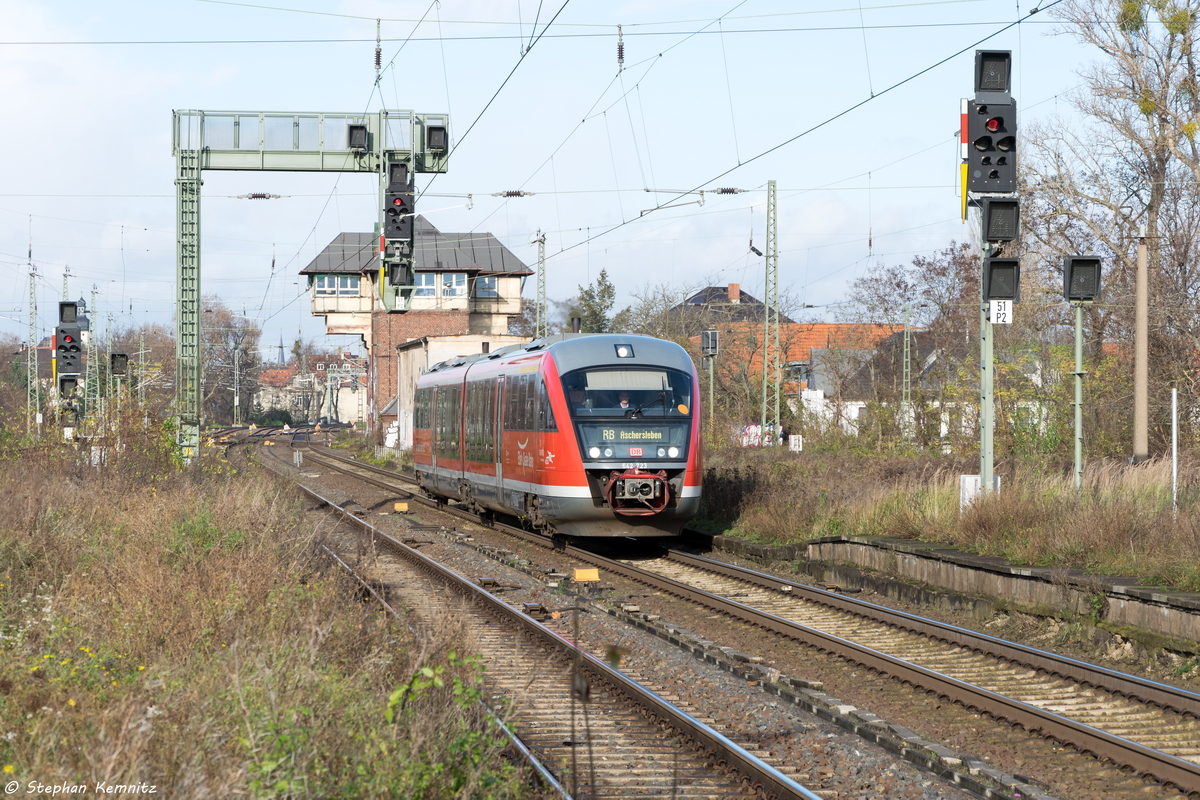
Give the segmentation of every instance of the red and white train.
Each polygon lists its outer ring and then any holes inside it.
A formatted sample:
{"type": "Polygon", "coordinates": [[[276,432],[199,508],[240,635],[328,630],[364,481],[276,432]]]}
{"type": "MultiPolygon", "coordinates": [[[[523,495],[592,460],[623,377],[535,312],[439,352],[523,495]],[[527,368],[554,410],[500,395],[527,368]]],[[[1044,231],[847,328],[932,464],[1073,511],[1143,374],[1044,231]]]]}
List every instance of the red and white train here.
{"type": "Polygon", "coordinates": [[[604,334],[565,334],[440,363],[421,376],[416,386],[413,436],[415,471],[422,488],[434,495],[458,500],[477,510],[515,514],[542,532],[572,536],[677,536],[684,523],[695,515],[701,495],[702,469],[696,368],[687,352],[675,343],[644,336],[604,334]]]}

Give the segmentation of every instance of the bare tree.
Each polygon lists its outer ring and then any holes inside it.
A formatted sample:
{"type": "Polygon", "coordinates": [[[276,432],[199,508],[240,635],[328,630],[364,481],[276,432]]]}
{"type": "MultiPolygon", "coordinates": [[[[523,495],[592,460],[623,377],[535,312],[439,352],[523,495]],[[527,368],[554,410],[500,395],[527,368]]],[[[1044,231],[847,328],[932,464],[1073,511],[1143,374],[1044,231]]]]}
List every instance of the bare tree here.
{"type": "Polygon", "coordinates": [[[234,389],[236,385],[238,395],[236,406],[243,410],[243,417],[249,417],[250,402],[256,388],[260,363],[258,346],[261,330],[252,321],[234,313],[216,296],[207,295],[202,299],[203,401],[204,416],[211,422],[232,423],[235,415],[234,389]]]}
{"type": "MultiPolygon", "coordinates": [[[[1165,0],[1148,4],[1123,0],[1069,0],[1055,9],[1065,33],[1095,48],[1099,58],[1080,72],[1084,84],[1067,98],[1084,122],[1052,120],[1031,128],[1023,142],[1022,181],[1029,260],[1026,265],[1061,285],[1061,258],[1068,254],[1094,253],[1106,259],[1104,302],[1086,309],[1090,374],[1114,369],[1117,380],[1091,384],[1101,406],[1127,410],[1094,421],[1111,426],[1098,438],[1115,443],[1123,440],[1129,423],[1127,390],[1133,320],[1135,259],[1139,235],[1144,234],[1148,252],[1150,283],[1151,397],[1162,397],[1173,383],[1183,390],[1185,418],[1194,418],[1200,409],[1200,393],[1191,377],[1200,336],[1200,321],[1196,313],[1200,289],[1195,260],[1200,234],[1200,213],[1195,188],[1200,176],[1200,151],[1195,140],[1200,122],[1200,93],[1197,88],[1195,46],[1200,0],[1165,0]],[[1102,347],[1107,340],[1118,343],[1115,353],[1102,347]]],[[[1168,428],[1163,404],[1152,405],[1152,433],[1162,444],[1168,428]]],[[[1061,305],[1060,323],[1069,324],[1069,309],[1061,305]]]]}

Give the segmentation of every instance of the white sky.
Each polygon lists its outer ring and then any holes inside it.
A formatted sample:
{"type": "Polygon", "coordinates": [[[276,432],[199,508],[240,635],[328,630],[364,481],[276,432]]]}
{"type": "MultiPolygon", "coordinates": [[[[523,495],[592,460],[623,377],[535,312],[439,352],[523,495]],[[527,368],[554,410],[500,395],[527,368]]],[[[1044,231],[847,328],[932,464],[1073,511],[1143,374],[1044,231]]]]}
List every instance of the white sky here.
{"type": "MultiPolygon", "coordinates": [[[[764,264],[747,246],[765,247],[766,182],[778,181],[781,289],[809,305],[837,304],[871,261],[901,264],[969,235],[958,219],[958,99],[971,93],[974,48],[1011,49],[1022,125],[1068,109],[1061,96],[1079,84],[1076,70],[1093,57],[1043,14],[993,36],[1037,6],[1032,0],[958,0],[904,3],[887,0],[642,0],[614,4],[571,0],[522,61],[521,50],[563,6],[562,0],[418,0],[263,0],[255,5],[207,0],[108,2],[0,0],[0,89],[4,116],[0,137],[0,332],[25,336],[28,326],[30,237],[38,281],[38,336],[51,332],[67,266],[71,299],[98,291],[94,330],[149,320],[172,325],[175,296],[175,208],[170,126],[172,109],[345,112],[396,108],[451,115],[452,160],[447,175],[417,177],[427,194],[417,209],[444,231],[489,230],[536,268],[535,231],[546,231],[548,296],[565,300],[607,267],[622,307],[647,284],[739,283],[761,299],[764,264]],[[731,187],[749,192],[639,215],[674,196],[643,191],[731,187]],[[382,17],[384,76],[374,91],[375,17],[382,17]],[[624,30],[625,70],[617,75],[617,24],[624,30]],[[504,200],[491,193],[520,189],[536,195],[504,200]],[[838,118],[760,158],[755,157],[834,117],[838,118]],[[889,91],[965,47],[966,52],[889,91]]],[[[204,172],[202,216],[202,288],[263,325],[265,346],[323,335],[322,320],[310,316],[305,281],[297,274],[339,231],[369,231],[378,218],[377,178],[369,175],[204,172]],[[285,195],[269,202],[233,199],[250,191],[285,195]]],[[[332,336],[323,343],[347,345],[357,340],[332,336]]]]}

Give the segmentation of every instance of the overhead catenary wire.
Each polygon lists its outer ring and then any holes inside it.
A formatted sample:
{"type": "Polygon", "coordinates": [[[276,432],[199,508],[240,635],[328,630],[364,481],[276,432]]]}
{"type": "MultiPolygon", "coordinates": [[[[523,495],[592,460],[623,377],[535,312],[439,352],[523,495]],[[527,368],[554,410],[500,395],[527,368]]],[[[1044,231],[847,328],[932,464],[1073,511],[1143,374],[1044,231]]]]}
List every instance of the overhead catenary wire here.
{"type": "MultiPolygon", "coordinates": [[[[628,98],[627,93],[623,90],[623,99],[627,107],[628,105],[628,98]]],[[[875,187],[875,189],[868,187],[866,191],[870,192],[874,190],[881,190],[887,187],[875,187]]],[[[850,191],[857,191],[861,189],[855,187],[853,188],[847,187],[843,190],[850,191]]],[[[561,211],[559,214],[559,229],[562,229],[561,218],[561,211]]],[[[534,36],[532,32],[529,36],[529,40],[533,42],[534,36]]],[[[639,89],[639,98],[640,96],[640,87],[635,85],[633,89],[639,89]]],[[[646,119],[644,114],[643,117],[643,125],[646,125],[646,119]]],[[[625,85],[621,85],[622,90],[626,89],[625,85]]],[[[555,184],[555,192],[557,193],[558,188],[555,184]]],[[[335,194],[334,199],[336,205],[337,199],[335,194]]],[[[393,70],[393,78],[394,76],[397,70],[393,70]]],[[[643,183],[645,183],[645,178],[643,174],[643,183]]],[[[599,190],[602,191],[611,191],[609,190],[599,190]]],[[[624,216],[623,211],[622,213],[622,219],[624,216]]],[[[869,230],[869,236],[872,234],[869,230]]],[[[860,4],[860,10],[861,8],[861,2],[860,4]]],[[[647,144],[648,142],[648,136],[647,138],[647,144]]],[[[581,191],[580,189],[575,191],[581,191]]]]}
{"type": "MultiPolygon", "coordinates": [[[[240,2],[233,0],[196,0],[198,2],[283,12],[364,20],[377,19],[373,17],[331,12],[240,2]]],[[[924,0],[917,2],[893,3],[868,7],[870,10],[940,5],[953,5],[980,2],[984,0],[924,0]]],[[[803,11],[781,12],[743,16],[735,19],[752,19],[832,13],[847,10],[839,7],[839,9],[807,9],[803,11]]],[[[518,21],[504,20],[448,20],[454,24],[510,26],[515,25],[519,28],[523,28],[518,3],[518,21]]],[[[684,19],[642,23],[636,23],[630,27],[688,23],[706,21],[703,19],[684,19]]],[[[571,27],[606,27],[605,23],[577,23],[563,23],[571,27]]],[[[384,18],[385,22],[414,22],[409,18],[384,18]]],[[[519,37],[523,39],[523,33],[518,33],[519,37]]],[[[541,7],[539,0],[539,16],[541,7]]]]}
{"type": "MultiPolygon", "coordinates": [[[[352,37],[348,38],[262,39],[128,40],[66,40],[0,41],[0,46],[131,46],[240,45],[369,44],[374,42],[373,38],[352,37]]],[[[728,35],[749,35],[803,33],[828,33],[863,30],[862,25],[840,25],[811,27],[732,29],[724,31],[728,35]]],[[[985,27],[997,24],[1004,24],[1002,20],[939,23],[897,24],[866,26],[866,30],[924,30],[945,28],[985,27]]],[[[503,35],[499,36],[461,36],[413,37],[412,42],[471,42],[520,40],[524,37],[503,35]]],[[[649,37],[693,35],[717,35],[716,32],[658,31],[625,35],[649,37]]],[[[603,38],[609,35],[604,33],[550,34],[547,39],[570,39],[603,38]]],[[[1053,20],[1030,20],[1022,24],[1051,26],[1059,24],[1053,20]]],[[[1096,20],[1101,23],[1117,24],[1113,21],[1096,20]]],[[[385,38],[383,42],[393,42],[398,40],[385,38]]],[[[1154,20],[1152,24],[1163,24],[1154,20]]]]}
{"type": "MultiPolygon", "coordinates": [[[[570,0],[565,0],[558,10],[543,28],[541,33],[534,38],[531,33],[531,43],[517,61],[496,90],[470,124],[465,132],[459,136],[445,157],[448,161],[452,157],[489,109],[533,48],[541,39],[569,4],[570,0]]],[[[433,177],[423,190],[419,194],[417,200],[421,198],[436,179],[439,173],[435,173],[433,177]]]]}
{"type": "MultiPolygon", "coordinates": [[[[891,92],[1012,28],[1021,24],[1022,20],[1018,19],[983,38],[898,81],[880,92],[856,103],[750,158],[745,162],[728,168],[716,175],[696,185],[691,191],[696,191],[728,175],[736,170],[783,148],[847,115],[880,97],[891,92]]],[[[581,245],[590,242],[592,238],[598,238],[626,225],[628,221],[623,220],[618,224],[614,225],[590,237],[583,242],[578,242],[547,258],[552,258],[581,245]]],[[[1047,6],[1030,12],[1031,15],[1048,9],[1064,1],[1053,0],[1047,6]]],[[[663,208],[672,201],[660,204],[663,208]]]]}

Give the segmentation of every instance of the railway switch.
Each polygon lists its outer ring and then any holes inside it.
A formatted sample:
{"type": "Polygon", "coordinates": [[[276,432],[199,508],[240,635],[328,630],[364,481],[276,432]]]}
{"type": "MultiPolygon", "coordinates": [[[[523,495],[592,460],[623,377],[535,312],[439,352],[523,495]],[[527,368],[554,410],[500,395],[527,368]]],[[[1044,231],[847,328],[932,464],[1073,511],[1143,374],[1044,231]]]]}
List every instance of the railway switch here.
{"type": "Polygon", "coordinates": [[[526,602],[522,604],[524,613],[536,620],[541,621],[547,618],[549,612],[541,603],[531,602],[526,602]]]}

